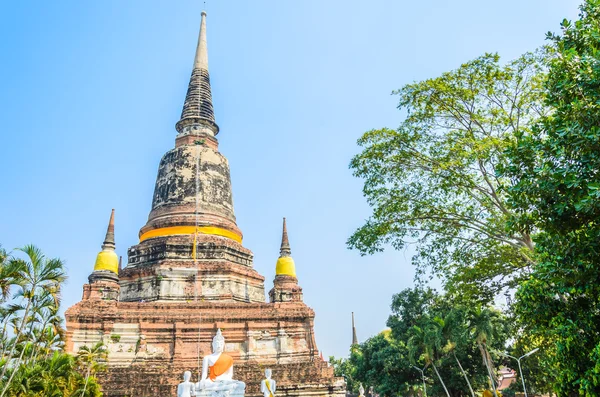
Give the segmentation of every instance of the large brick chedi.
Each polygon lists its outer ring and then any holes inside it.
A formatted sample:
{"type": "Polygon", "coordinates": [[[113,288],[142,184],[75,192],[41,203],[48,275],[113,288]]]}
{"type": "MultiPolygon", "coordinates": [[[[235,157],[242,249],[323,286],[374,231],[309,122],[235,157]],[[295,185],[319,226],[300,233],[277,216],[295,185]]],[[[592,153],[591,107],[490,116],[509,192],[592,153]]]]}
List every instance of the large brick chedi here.
{"type": "Polygon", "coordinates": [[[213,112],[206,40],[206,13],[203,12],[194,65],[180,120],[176,125],[175,147],[167,152],[160,162],[151,209],[147,222],[140,230],[139,243],[128,249],[128,264],[122,269],[115,253],[114,210],[111,216],[106,237],[87,284],[83,288],[83,300],[67,310],[67,349],[75,354],[80,347],[102,341],[108,346],[108,371],[99,376],[106,396],[174,396],[183,371],[192,370],[195,382],[202,357],[211,353],[211,341],[217,329],[221,328],[226,341],[225,351],[234,358],[234,377],[247,383],[247,396],[260,396],[259,386],[265,367],[271,367],[278,384],[278,395],[303,396],[344,395],[344,379],[335,378],[332,370],[319,356],[313,331],[314,311],[304,304],[291,253],[285,219],[280,256],[276,265],[276,275],[267,303],[265,297],[264,278],[253,267],[253,253],[242,245],[242,234],[235,220],[228,160],[218,151],[218,129],[213,112]]]}

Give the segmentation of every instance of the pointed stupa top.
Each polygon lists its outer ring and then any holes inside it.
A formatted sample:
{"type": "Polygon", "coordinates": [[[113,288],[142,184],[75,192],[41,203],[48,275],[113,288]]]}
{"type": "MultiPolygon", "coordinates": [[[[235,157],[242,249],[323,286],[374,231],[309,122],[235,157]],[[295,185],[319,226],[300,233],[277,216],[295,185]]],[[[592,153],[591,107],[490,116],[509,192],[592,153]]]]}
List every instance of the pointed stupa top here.
{"type": "Polygon", "coordinates": [[[219,129],[215,121],[212,100],[211,88],[208,67],[208,57],[206,33],[206,12],[202,10],[200,29],[192,73],[189,84],[182,112],[180,121],[176,124],[176,128],[179,133],[183,133],[195,135],[201,132],[207,133],[214,136],[218,133],[219,129]]]}
{"type": "Polygon", "coordinates": [[[104,241],[102,245],[102,250],[98,253],[94,267],[94,272],[99,271],[109,271],[115,274],[118,274],[119,260],[115,251],[114,221],[115,210],[112,209],[108,227],[104,241]]]}
{"type": "Polygon", "coordinates": [[[353,311],[352,313],[352,345],[357,345],[358,343],[357,335],[355,326],[354,313],[353,311]]]}
{"type": "Polygon", "coordinates": [[[291,250],[289,242],[288,234],[287,229],[286,219],[284,216],[283,220],[283,224],[282,239],[280,251],[280,257],[289,256],[291,256],[291,250]]]}
{"type": "Polygon", "coordinates": [[[296,277],[295,266],[294,260],[291,256],[291,251],[288,237],[286,219],[284,216],[283,220],[283,224],[282,239],[280,251],[280,255],[276,265],[276,276],[281,275],[296,277]]]}
{"type": "Polygon", "coordinates": [[[105,238],[102,247],[103,250],[108,248],[109,249],[115,249],[114,223],[114,217],[115,211],[116,210],[112,209],[110,218],[105,238]]]}

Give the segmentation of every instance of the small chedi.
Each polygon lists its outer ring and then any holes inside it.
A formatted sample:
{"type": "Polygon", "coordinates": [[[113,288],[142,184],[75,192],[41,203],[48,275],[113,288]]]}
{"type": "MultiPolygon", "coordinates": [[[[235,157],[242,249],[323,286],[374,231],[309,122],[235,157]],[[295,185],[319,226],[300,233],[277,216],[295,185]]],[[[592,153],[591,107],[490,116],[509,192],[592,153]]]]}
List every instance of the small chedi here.
{"type": "Polygon", "coordinates": [[[67,350],[74,354],[83,346],[103,341],[108,350],[107,370],[98,377],[106,397],[139,396],[183,396],[215,392],[236,395],[244,394],[252,397],[267,396],[268,389],[275,390],[275,381],[262,382],[264,367],[272,368],[277,383],[277,395],[327,397],[345,395],[344,379],[334,377],[333,370],[319,355],[314,332],[314,311],[304,303],[291,253],[285,218],[280,253],[276,266],[276,275],[266,301],[264,278],[253,268],[253,253],[242,244],[243,236],[235,218],[228,160],[219,151],[217,135],[220,131],[214,115],[208,64],[206,32],[206,13],[203,12],[193,68],[180,120],[176,124],[175,145],[161,159],[148,220],[139,232],[139,243],[129,248],[127,263],[122,268],[115,250],[115,214],[113,209],[106,235],[89,280],[83,287],[83,299],[66,311],[67,350]],[[232,375],[232,362],[235,362],[235,382],[232,375]],[[179,383],[183,372],[185,382],[179,383]]]}

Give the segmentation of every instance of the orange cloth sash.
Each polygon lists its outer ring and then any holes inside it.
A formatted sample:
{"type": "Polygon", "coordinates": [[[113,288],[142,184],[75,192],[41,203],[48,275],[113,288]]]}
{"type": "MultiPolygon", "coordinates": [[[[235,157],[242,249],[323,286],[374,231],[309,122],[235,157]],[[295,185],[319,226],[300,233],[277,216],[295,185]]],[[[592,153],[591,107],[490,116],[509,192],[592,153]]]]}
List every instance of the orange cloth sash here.
{"type": "Polygon", "coordinates": [[[209,366],[209,378],[213,381],[215,381],[217,377],[225,373],[228,369],[232,367],[233,363],[233,358],[230,356],[222,353],[213,366],[209,366]]]}

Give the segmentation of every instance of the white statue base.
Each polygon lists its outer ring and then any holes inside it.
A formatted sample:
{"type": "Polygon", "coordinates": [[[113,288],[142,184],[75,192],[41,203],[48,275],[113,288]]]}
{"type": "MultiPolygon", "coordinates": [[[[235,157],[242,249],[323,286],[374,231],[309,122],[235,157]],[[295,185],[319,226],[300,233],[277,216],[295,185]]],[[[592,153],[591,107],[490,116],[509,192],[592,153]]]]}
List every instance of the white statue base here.
{"type": "MultiPolygon", "coordinates": [[[[200,389],[198,388],[198,384],[196,384],[195,393],[195,397],[244,397],[245,393],[245,384],[242,382],[238,382],[239,384],[232,388],[230,384],[222,388],[200,389]]],[[[218,383],[218,381],[214,383],[218,383]]]]}

